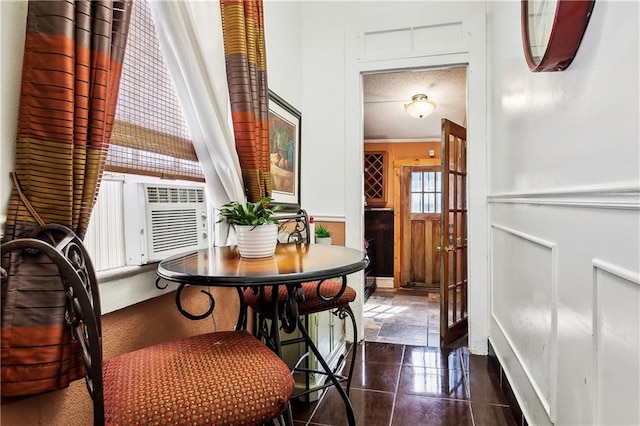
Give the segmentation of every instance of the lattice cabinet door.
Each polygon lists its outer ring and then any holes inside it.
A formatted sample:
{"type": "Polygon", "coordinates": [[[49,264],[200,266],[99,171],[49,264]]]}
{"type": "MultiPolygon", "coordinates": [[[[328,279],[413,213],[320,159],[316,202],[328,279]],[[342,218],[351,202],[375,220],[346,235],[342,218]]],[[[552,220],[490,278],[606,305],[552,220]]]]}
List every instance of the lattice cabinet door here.
{"type": "Polygon", "coordinates": [[[368,206],[385,206],[387,201],[386,190],[387,152],[364,152],[364,186],[365,198],[368,206]]]}

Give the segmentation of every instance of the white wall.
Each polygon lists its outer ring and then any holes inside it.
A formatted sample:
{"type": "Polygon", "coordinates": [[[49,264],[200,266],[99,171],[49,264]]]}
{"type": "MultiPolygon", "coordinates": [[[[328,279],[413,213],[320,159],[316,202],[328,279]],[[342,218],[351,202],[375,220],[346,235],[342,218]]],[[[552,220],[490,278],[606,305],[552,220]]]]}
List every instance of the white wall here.
{"type": "Polygon", "coordinates": [[[492,193],[520,191],[544,191],[559,187],[628,183],[637,185],[640,178],[639,162],[638,124],[639,113],[638,100],[638,8],[636,2],[596,1],[592,17],[575,59],[568,69],[562,72],[533,73],[529,71],[523,57],[519,20],[520,6],[509,2],[494,4],[489,26],[493,33],[489,46],[491,54],[489,64],[494,86],[491,92],[492,164],[501,166],[493,168],[490,183],[492,193]]]}
{"type": "Polygon", "coordinates": [[[640,424],[640,246],[639,15],[639,3],[596,1],[593,14],[574,62],[563,72],[533,73],[528,70],[522,51],[519,2],[490,2],[488,22],[489,146],[490,257],[491,279],[490,338],[530,424],[640,424]]]}
{"type": "Polygon", "coordinates": [[[7,205],[11,190],[11,182],[8,174],[14,167],[14,155],[17,126],[18,106],[25,33],[27,6],[27,1],[0,1],[0,111],[3,111],[0,115],[0,235],[2,235],[6,218],[7,205]]]}
{"type": "MultiPolygon", "coordinates": [[[[298,2],[275,0],[264,0],[265,40],[267,54],[267,75],[269,88],[298,110],[302,110],[302,49],[300,3],[298,2]]],[[[303,129],[304,127],[304,113],[303,115],[303,129]]],[[[304,150],[300,150],[303,156],[304,150]]]]}

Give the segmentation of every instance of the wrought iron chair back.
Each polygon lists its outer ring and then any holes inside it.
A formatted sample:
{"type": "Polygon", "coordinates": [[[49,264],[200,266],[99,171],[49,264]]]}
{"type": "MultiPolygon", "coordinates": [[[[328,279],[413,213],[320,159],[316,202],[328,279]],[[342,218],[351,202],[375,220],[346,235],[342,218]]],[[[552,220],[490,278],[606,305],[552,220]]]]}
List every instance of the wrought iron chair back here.
{"type": "Polygon", "coordinates": [[[179,417],[190,423],[197,418],[205,424],[209,424],[224,414],[230,416],[229,424],[257,425],[278,417],[287,424],[293,424],[289,414],[282,419],[294,386],[289,368],[269,349],[245,331],[222,331],[193,336],[170,342],[165,342],[114,357],[103,363],[101,315],[98,283],[90,257],[80,239],[69,229],[60,225],[46,225],[36,229],[29,238],[16,239],[1,245],[3,255],[17,251],[23,256],[46,256],[58,269],[66,297],[66,321],[70,326],[73,339],[80,347],[85,367],[86,386],[93,401],[94,425],[104,425],[105,421],[121,424],[130,424],[136,418],[143,423],[155,424],[179,417]],[[242,397],[248,389],[253,389],[250,397],[260,401],[245,410],[231,409],[234,401],[245,407],[249,407],[242,397]],[[173,398],[178,398],[179,403],[153,396],[162,389],[170,389],[173,398]],[[179,380],[182,376],[199,378],[205,385],[193,380],[179,380]],[[205,414],[193,409],[196,399],[205,414]],[[140,386],[140,393],[133,392],[133,386],[140,386]],[[145,376],[145,380],[137,380],[135,375],[145,376]],[[105,396],[105,382],[110,392],[105,396]],[[118,373],[119,368],[124,368],[125,374],[118,373]],[[224,395],[235,395],[232,400],[224,395]],[[247,360],[256,364],[246,364],[247,360]]]}
{"type": "Polygon", "coordinates": [[[99,294],[95,272],[90,257],[81,241],[73,231],[62,225],[51,224],[36,228],[29,238],[16,239],[2,244],[2,254],[21,250],[23,256],[44,254],[57,266],[66,295],[67,310],[65,318],[71,329],[73,338],[80,346],[86,372],[85,376],[87,389],[93,400],[94,408],[94,424],[104,424],[104,408],[102,370],[101,314],[99,294]]]}
{"type": "Polygon", "coordinates": [[[310,244],[312,236],[310,232],[309,218],[305,210],[301,209],[295,214],[281,214],[276,216],[279,223],[279,230],[282,232],[286,232],[286,238],[283,242],[279,239],[279,243],[294,243],[301,244],[299,243],[310,244]]]}

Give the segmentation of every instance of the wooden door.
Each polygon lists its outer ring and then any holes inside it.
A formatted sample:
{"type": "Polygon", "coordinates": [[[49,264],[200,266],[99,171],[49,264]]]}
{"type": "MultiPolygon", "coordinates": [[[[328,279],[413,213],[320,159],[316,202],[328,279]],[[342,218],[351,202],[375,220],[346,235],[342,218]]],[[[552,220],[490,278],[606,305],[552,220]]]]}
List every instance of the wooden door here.
{"type": "Polygon", "coordinates": [[[446,119],[442,119],[442,179],[443,183],[442,200],[442,216],[441,243],[438,248],[442,261],[441,285],[440,289],[441,309],[440,313],[441,333],[441,346],[446,345],[467,333],[468,324],[467,297],[468,278],[467,271],[467,163],[466,154],[467,150],[466,129],[446,119]]]}
{"type": "Polygon", "coordinates": [[[405,166],[401,168],[401,182],[402,200],[401,204],[402,216],[402,260],[401,287],[419,289],[439,289],[440,277],[440,256],[436,249],[440,244],[442,179],[439,165],[431,166],[405,166]]]}

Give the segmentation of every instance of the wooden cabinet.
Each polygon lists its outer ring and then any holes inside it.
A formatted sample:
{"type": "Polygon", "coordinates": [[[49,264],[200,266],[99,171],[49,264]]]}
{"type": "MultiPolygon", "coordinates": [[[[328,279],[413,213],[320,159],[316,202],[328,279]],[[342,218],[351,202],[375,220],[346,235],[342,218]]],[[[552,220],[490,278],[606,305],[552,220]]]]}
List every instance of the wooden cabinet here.
{"type": "Polygon", "coordinates": [[[372,151],[364,153],[364,187],[365,199],[368,206],[377,207],[384,207],[387,202],[386,178],[387,170],[387,151],[376,152],[372,151]]]}
{"type": "Polygon", "coordinates": [[[375,275],[378,277],[393,277],[394,235],[394,212],[390,209],[365,209],[365,240],[372,240],[375,248],[370,255],[372,257],[371,261],[375,264],[375,275]]]}

